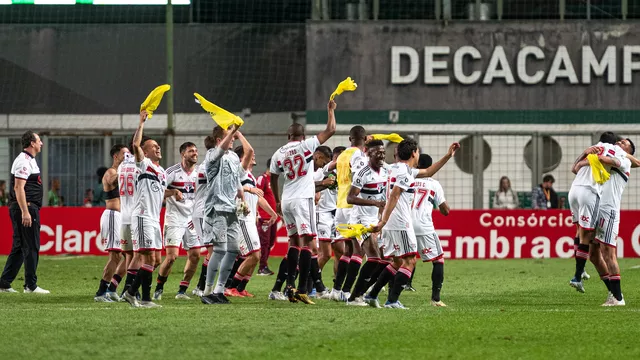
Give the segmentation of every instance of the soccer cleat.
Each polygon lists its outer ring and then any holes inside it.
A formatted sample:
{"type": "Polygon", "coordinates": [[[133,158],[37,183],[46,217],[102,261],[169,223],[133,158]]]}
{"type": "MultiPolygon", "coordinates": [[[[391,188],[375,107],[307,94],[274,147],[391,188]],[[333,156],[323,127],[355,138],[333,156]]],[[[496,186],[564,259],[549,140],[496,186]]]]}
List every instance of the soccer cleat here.
{"type": "Polygon", "coordinates": [[[240,294],[236,288],[227,288],[226,290],[225,288],[224,294],[225,296],[234,297],[244,297],[244,296],[240,294]]]}
{"type": "Polygon", "coordinates": [[[201,302],[206,305],[220,304],[219,303],[219,299],[213,294],[208,294],[210,295],[202,296],[201,298],[201,302]]]}
{"type": "Polygon", "coordinates": [[[246,290],[244,290],[238,293],[243,297],[247,297],[251,298],[255,297],[254,295],[250,293],[245,289],[246,290]]]}
{"type": "Polygon", "coordinates": [[[267,276],[274,275],[274,272],[272,271],[267,267],[259,269],[257,275],[262,276],[267,276]]]}
{"type": "Polygon", "coordinates": [[[175,297],[176,300],[191,300],[191,298],[187,296],[184,292],[178,292],[175,297]]]}
{"type": "Polygon", "coordinates": [[[114,302],[110,297],[105,294],[104,295],[96,296],[94,297],[94,301],[97,302],[102,302],[109,303],[114,302]]]}
{"type": "Polygon", "coordinates": [[[229,304],[231,303],[228,299],[223,293],[218,293],[220,294],[212,294],[218,298],[218,303],[221,304],[229,304]]]}
{"type": "Polygon", "coordinates": [[[294,295],[295,299],[305,304],[311,305],[315,305],[315,304],[307,294],[304,294],[300,293],[296,290],[294,295]]]}
{"type": "Polygon", "coordinates": [[[322,299],[331,299],[331,291],[327,290],[320,292],[317,294],[317,298],[322,299]]]}
{"type": "Polygon", "coordinates": [[[355,301],[348,301],[347,299],[346,305],[351,306],[358,306],[365,307],[369,305],[364,301],[363,297],[358,297],[353,300],[355,301]]]}
{"type": "Polygon", "coordinates": [[[581,278],[584,280],[588,280],[590,279],[590,275],[585,271],[583,271],[582,275],[581,273],[581,278]]]}
{"type": "Polygon", "coordinates": [[[391,304],[388,300],[383,307],[387,308],[391,308],[407,310],[409,309],[403,306],[399,301],[392,303],[391,304]]]}
{"type": "Polygon", "coordinates": [[[119,302],[120,300],[120,298],[116,292],[108,291],[104,294],[107,296],[114,302],[119,302]]]}
{"type": "Polygon", "coordinates": [[[377,298],[370,297],[367,295],[365,295],[363,301],[370,306],[376,308],[382,308],[377,298]]]}
{"type": "Polygon", "coordinates": [[[317,292],[315,288],[313,288],[311,292],[310,294],[309,292],[309,297],[313,299],[317,298],[317,292]]]}
{"type": "Polygon", "coordinates": [[[162,299],[163,289],[159,289],[154,292],[153,299],[154,300],[158,301],[162,299]]]}
{"type": "Polygon", "coordinates": [[[207,296],[213,293],[213,285],[206,285],[204,290],[203,292],[203,296],[207,296]]]}
{"type": "Polygon", "coordinates": [[[340,300],[341,295],[341,291],[340,290],[332,289],[331,294],[331,300],[339,302],[340,300]]]}
{"type": "Polygon", "coordinates": [[[14,289],[10,287],[8,288],[0,288],[0,293],[17,293],[19,292],[14,289]]]}
{"type": "Polygon", "coordinates": [[[411,286],[413,285],[409,284],[407,284],[403,286],[403,288],[405,291],[409,291],[416,292],[416,289],[411,286]]]}
{"type": "Polygon", "coordinates": [[[200,297],[204,296],[203,295],[203,290],[197,288],[193,290],[192,291],[192,295],[200,297]]]}
{"type": "Polygon", "coordinates": [[[28,293],[43,294],[50,294],[50,291],[43,289],[38,286],[36,288],[32,290],[28,288],[26,288],[24,289],[24,293],[28,293]]]}
{"type": "Polygon", "coordinates": [[[606,303],[602,305],[605,306],[625,306],[626,304],[624,298],[622,298],[619,302],[614,296],[612,300],[610,303],[606,303]]]}
{"type": "Polygon", "coordinates": [[[290,302],[295,303],[298,301],[295,297],[295,294],[296,290],[290,285],[288,285],[285,289],[285,295],[288,299],[290,302]]]}
{"type": "Polygon", "coordinates": [[[268,299],[273,300],[277,300],[286,301],[287,299],[286,295],[285,297],[281,292],[275,291],[271,291],[268,297],[268,299]]]}
{"type": "Polygon", "coordinates": [[[351,294],[349,292],[345,292],[341,291],[340,296],[340,302],[347,302],[351,294]]]}
{"type": "Polygon", "coordinates": [[[138,301],[135,296],[130,295],[128,291],[125,291],[123,294],[122,299],[123,299],[127,302],[133,307],[139,307],[140,305],[138,301]]]}
{"type": "Polygon", "coordinates": [[[585,293],[585,291],[582,280],[579,280],[575,278],[573,278],[570,282],[569,284],[570,286],[575,288],[578,292],[585,293]]]}
{"type": "Polygon", "coordinates": [[[151,301],[141,301],[139,305],[140,308],[160,308],[163,306],[151,301]]]}
{"type": "Polygon", "coordinates": [[[447,307],[447,305],[440,300],[440,301],[431,300],[431,305],[437,307],[447,307]]]}

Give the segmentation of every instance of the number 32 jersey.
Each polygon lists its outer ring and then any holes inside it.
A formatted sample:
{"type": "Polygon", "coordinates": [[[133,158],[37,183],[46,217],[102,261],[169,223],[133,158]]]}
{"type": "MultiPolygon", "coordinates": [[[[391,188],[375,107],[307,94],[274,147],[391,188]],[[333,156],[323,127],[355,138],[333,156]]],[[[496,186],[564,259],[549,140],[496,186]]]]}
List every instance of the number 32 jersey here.
{"type": "Polygon", "coordinates": [[[314,168],[313,153],[320,144],[318,139],[315,135],[314,137],[300,141],[292,141],[278,149],[272,157],[270,171],[275,174],[284,174],[284,181],[282,197],[283,200],[311,198],[312,200],[315,195],[314,168]]]}

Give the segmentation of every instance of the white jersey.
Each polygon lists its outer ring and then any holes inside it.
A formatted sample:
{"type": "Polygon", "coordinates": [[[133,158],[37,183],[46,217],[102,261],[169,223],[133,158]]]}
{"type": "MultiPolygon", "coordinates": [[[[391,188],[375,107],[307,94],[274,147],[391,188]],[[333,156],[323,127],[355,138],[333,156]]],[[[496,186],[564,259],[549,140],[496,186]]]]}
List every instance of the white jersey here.
{"type": "Polygon", "coordinates": [[[392,165],[389,177],[389,185],[388,190],[389,197],[395,186],[399,186],[403,190],[398,201],[396,206],[392,211],[387,223],[384,227],[385,230],[403,230],[412,229],[412,213],[411,209],[414,196],[415,177],[419,171],[411,168],[405,163],[398,162],[392,165]]]}
{"type": "MultiPolygon", "coordinates": [[[[580,168],[571,186],[582,186],[587,187],[594,193],[601,196],[603,184],[597,184],[593,178],[592,171],[590,166],[585,166],[580,168]]],[[[598,146],[602,149],[598,155],[603,155],[616,158],[621,161],[626,158],[626,153],[617,145],[606,144],[601,142],[595,145],[598,146]]],[[[606,170],[610,172],[610,167],[605,165],[606,170]]]]}
{"type": "MultiPolygon", "coordinates": [[[[381,168],[377,171],[373,170],[368,164],[360,169],[360,171],[354,174],[351,186],[360,189],[359,197],[367,200],[384,201],[386,197],[386,189],[388,178],[387,170],[381,168]]],[[[364,206],[354,205],[352,209],[351,216],[352,221],[360,223],[361,221],[374,222],[378,219],[379,208],[375,206],[364,206]]]]}
{"type": "Polygon", "coordinates": [[[204,218],[204,211],[205,201],[207,193],[208,184],[206,176],[206,166],[204,162],[197,167],[197,181],[195,193],[195,201],[193,213],[193,218],[204,218]]]}
{"type": "Polygon", "coordinates": [[[125,153],[123,162],[119,166],[117,170],[119,187],[120,201],[121,224],[126,225],[131,224],[131,218],[135,205],[135,198],[134,196],[137,179],[140,172],[139,168],[136,165],[135,156],[130,153],[125,153]]]}
{"type": "Polygon", "coordinates": [[[611,169],[611,178],[603,185],[602,192],[602,197],[600,200],[599,207],[601,211],[603,210],[608,211],[613,210],[619,213],[622,199],[622,195],[625,189],[630,175],[631,163],[629,159],[626,158],[621,161],[621,167],[611,169]]]}
{"type": "MultiPolygon", "coordinates": [[[[337,188],[331,189],[328,188],[321,191],[319,200],[316,206],[316,213],[320,213],[331,212],[336,209],[337,193],[337,188]]],[[[318,169],[314,174],[314,182],[323,181],[331,173],[327,173],[327,166],[326,168],[318,169]]]]}
{"type": "MultiPolygon", "coordinates": [[[[242,214],[239,218],[247,222],[253,222],[255,225],[257,214],[257,209],[259,196],[249,193],[245,191],[244,194],[244,199],[250,211],[251,212],[247,215],[242,214]]],[[[240,180],[243,187],[247,186],[250,188],[256,188],[256,180],[252,173],[246,170],[240,180]]]]}
{"type": "Polygon", "coordinates": [[[443,189],[440,183],[433,178],[415,179],[415,196],[413,205],[412,216],[414,231],[416,235],[427,235],[435,232],[432,217],[432,212],[435,207],[439,207],[442,203],[446,202],[443,189]]]}
{"type": "Polygon", "coordinates": [[[171,226],[184,227],[191,221],[195,205],[195,191],[198,178],[196,169],[189,173],[185,171],[180,163],[179,163],[166,169],[167,188],[179,190],[182,194],[183,198],[180,202],[173,196],[166,199],[165,225],[171,226]]]}
{"type": "Polygon", "coordinates": [[[145,157],[141,162],[135,163],[140,171],[136,183],[134,198],[135,205],[132,216],[137,217],[146,218],[154,222],[160,222],[160,214],[164,197],[164,192],[167,186],[165,170],[161,166],[153,164],[151,160],[145,157]]]}
{"type": "Polygon", "coordinates": [[[293,141],[283,146],[275,152],[272,158],[270,170],[272,174],[284,174],[284,182],[282,196],[283,200],[313,198],[315,193],[313,152],[321,145],[316,135],[314,137],[301,141],[293,141]]]}

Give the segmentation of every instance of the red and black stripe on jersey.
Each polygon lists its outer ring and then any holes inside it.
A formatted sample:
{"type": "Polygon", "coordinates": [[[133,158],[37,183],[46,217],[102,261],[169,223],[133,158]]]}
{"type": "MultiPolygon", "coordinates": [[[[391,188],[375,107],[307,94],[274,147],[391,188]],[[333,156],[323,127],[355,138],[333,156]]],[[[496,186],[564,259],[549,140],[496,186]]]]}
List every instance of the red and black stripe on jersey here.
{"type": "Polygon", "coordinates": [[[183,193],[195,193],[195,183],[193,182],[175,182],[170,183],[168,186],[169,189],[176,189],[183,193]]]}
{"type": "MultiPolygon", "coordinates": [[[[390,190],[392,190],[396,181],[396,179],[395,177],[391,177],[389,180],[390,186],[390,190]]],[[[410,188],[405,191],[409,193],[413,193],[415,192],[414,188],[415,182],[409,185],[410,188]]]]}

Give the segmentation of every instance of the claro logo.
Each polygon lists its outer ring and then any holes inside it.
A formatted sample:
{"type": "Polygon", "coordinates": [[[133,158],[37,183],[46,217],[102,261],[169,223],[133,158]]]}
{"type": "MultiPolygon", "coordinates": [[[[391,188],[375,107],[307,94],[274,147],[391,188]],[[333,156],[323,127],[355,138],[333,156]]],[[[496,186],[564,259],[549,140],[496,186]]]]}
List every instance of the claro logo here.
{"type": "Polygon", "coordinates": [[[104,247],[102,243],[101,234],[97,231],[80,231],[72,229],[66,231],[62,225],[56,225],[54,231],[50,226],[42,224],[41,229],[41,252],[68,253],[87,254],[91,253],[92,247],[104,252],[104,247]]]}

